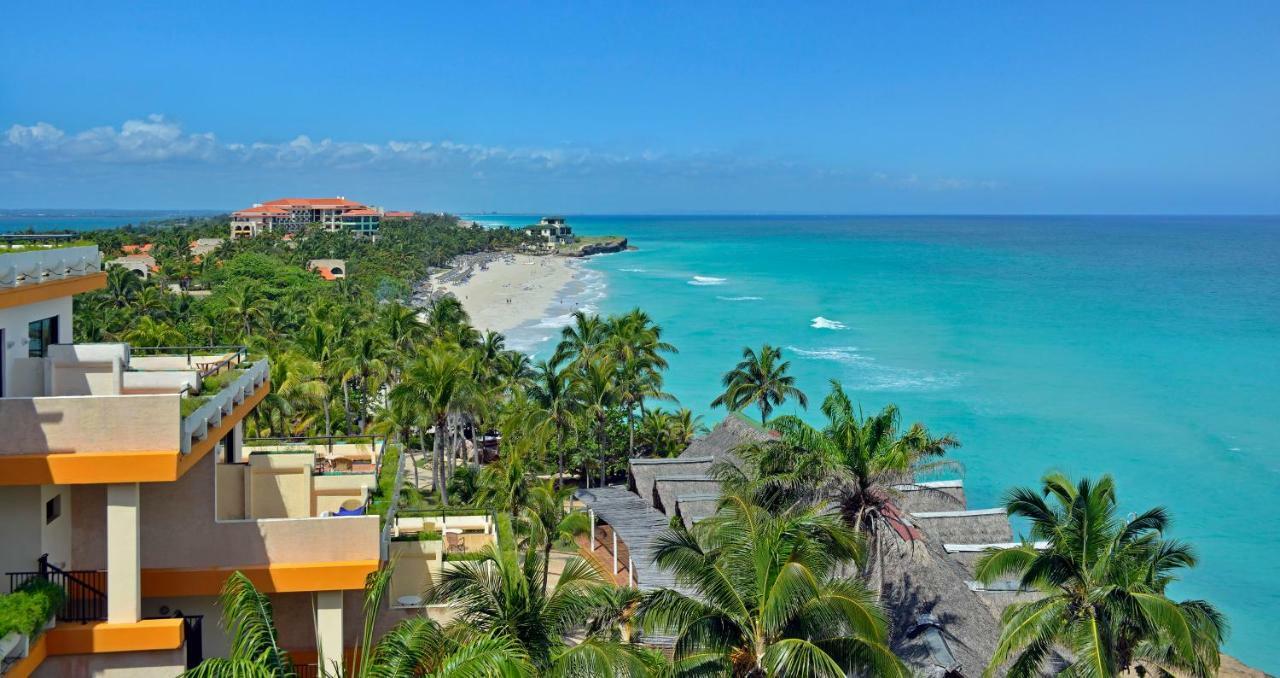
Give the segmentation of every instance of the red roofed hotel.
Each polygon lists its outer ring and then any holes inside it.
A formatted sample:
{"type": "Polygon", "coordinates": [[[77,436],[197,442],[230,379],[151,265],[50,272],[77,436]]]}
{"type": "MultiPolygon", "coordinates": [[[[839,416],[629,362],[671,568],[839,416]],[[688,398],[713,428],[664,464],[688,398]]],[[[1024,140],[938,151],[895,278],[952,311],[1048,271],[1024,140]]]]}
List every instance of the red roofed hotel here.
{"type": "MultiPolygon", "coordinates": [[[[232,213],[231,234],[233,238],[252,237],[264,232],[276,231],[295,232],[311,224],[318,224],[330,231],[348,229],[357,235],[376,236],[382,218],[387,215],[384,210],[346,199],[342,197],[330,198],[285,198],[257,204],[250,208],[232,213]]],[[[391,212],[398,219],[403,214],[412,215],[412,213],[391,212]]]]}

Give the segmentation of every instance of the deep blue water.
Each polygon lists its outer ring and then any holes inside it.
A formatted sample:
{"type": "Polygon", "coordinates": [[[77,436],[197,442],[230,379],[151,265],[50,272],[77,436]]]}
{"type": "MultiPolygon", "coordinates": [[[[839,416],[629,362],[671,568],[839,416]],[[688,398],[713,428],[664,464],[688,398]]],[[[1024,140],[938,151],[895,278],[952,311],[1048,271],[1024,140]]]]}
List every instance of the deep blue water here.
{"type": "MultiPolygon", "coordinates": [[[[1271,640],[1280,624],[1280,561],[1272,556],[1280,537],[1275,515],[1280,494],[1280,218],[1217,217],[578,217],[569,222],[580,234],[624,233],[639,250],[590,260],[588,276],[569,291],[577,301],[610,313],[640,306],[654,316],[681,352],[671,358],[668,389],[711,424],[723,414],[709,409],[720,375],[735,363],[743,345],[778,344],[813,402],[805,416],[818,421],[817,403],[835,377],[869,410],[897,402],[906,418],[959,436],[971,507],[991,506],[1013,485],[1034,485],[1049,468],[1090,475],[1113,473],[1126,511],[1164,503],[1175,513],[1174,536],[1196,544],[1202,563],[1173,593],[1211,600],[1228,614],[1235,629],[1227,649],[1249,664],[1280,672],[1280,648],[1271,640]]],[[[542,327],[519,329],[511,339],[541,352],[567,306],[550,309],[542,327]]],[[[531,217],[479,217],[481,221],[524,225],[531,217]]]]}

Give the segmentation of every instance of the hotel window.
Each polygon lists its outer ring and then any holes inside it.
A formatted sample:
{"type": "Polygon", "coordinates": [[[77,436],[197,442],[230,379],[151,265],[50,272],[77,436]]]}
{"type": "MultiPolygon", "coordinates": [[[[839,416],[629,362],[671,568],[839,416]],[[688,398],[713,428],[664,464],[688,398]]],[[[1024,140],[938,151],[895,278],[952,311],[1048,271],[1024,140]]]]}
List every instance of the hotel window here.
{"type": "Polygon", "coordinates": [[[28,356],[42,358],[46,356],[49,345],[58,343],[58,316],[51,317],[29,323],[29,337],[28,356]]]}
{"type": "Polygon", "coordinates": [[[61,495],[59,494],[46,502],[46,525],[47,525],[55,521],[61,514],[61,495]]]}

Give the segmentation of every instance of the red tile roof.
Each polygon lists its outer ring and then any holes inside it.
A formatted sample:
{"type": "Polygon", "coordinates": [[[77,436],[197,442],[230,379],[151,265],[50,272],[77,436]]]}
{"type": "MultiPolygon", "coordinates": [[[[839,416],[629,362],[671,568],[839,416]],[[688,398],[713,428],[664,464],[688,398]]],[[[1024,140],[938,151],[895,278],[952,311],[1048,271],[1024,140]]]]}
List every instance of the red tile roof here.
{"type": "Polygon", "coordinates": [[[342,216],[375,216],[379,214],[376,211],[368,208],[361,207],[361,208],[354,209],[344,212],[342,216]]]}
{"type": "Polygon", "coordinates": [[[124,253],[128,254],[149,253],[153,248],[153,243],[146,243],[141,245],[123,245],[121,248],[124,253]]]}
{"type": "Polygon", "coordinates": [[[411,211],[387,211],[383,213],[383,218],[398,219],[406,219],[414,217],[415,213],[411,211]]]}

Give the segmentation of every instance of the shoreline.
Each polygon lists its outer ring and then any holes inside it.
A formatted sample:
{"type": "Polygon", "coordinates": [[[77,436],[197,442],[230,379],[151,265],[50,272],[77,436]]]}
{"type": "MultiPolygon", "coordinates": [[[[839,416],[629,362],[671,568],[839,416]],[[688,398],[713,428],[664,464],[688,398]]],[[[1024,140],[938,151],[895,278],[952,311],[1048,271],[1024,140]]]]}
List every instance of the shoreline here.
{"type": "Polygon", "coordinates": [[[542,320],[554,306],[564,303],[565,291],[579,276],[580,267],[572,259],[558,256],[518,254],[501,254],[490,260],[461,270],[457,267],[433,274],[431,278],[432,289],[437,293],[451,293],[461,302],[475,328],[483,332],[492,331],[508,334],[514,329],[542,320]]]}

